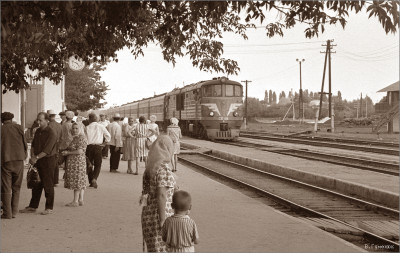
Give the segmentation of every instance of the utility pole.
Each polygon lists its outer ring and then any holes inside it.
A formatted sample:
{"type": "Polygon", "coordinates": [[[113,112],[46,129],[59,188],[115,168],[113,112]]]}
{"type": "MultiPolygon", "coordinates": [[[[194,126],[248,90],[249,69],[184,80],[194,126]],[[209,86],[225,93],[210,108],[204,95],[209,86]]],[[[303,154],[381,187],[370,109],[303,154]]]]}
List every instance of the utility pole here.
{"type": "Polygon", "coordinates": [[[326,51],[324,52],[319,52],[321,53],[325,53],[325,59],[324,66],[322,83],[320,95],[320,101],[319,118],[321,118],[322,106],[322,98],[324,94],[328,94],[329,102],[329,117],[332,117],[332,100],[331,81],[331,53],[337,53],[331,51],[332,47],[338,45],[331,45],[331,42],[335,41],[333,40],[327,40],[327,44],[321,46],[326,46],[326,51]],[[324,93],[324,85],[325,75],[326,69],[327,59],[328,57],[329,71],[329,89],[328,93],[324,93]]]}
{"type": "Polygon", "coordinates": [[[247,112],[248,96],[248,83],[252,82],[253,81],[246,80],[245,81],[241,81],[241,82],[246,83],[245,101],[245,116],[244,120],[245,124],[245,129],[247,129],[247,112]]]}
{"type": "Polygon", "coordinates": [[[301,68],[301,63],[305,61],[305,59],[300,59],[302,60],[296,59],[297,62],[299,62],[300,70],[300,82],[299,99],[299,119],[301,116],[301,121],[300,121],[301,123],[304,119],[303,108],[302,89],[302,85],[301,68]]]}

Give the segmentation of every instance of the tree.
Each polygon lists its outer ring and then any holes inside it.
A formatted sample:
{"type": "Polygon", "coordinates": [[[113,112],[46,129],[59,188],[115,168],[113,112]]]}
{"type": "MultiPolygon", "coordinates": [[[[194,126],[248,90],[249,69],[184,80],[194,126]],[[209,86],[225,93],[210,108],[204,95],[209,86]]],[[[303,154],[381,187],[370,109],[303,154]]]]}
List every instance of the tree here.
{"type": "Polygon", "coordinates": [[[69,70],[66,75],[65,83],[66,87],[65,99],[67,108],[74,111],[78,110],[82,111],[86,111],[90,109],[95,109],[103,107],[105,103],[101,103],[100,100],[104,99],[107,90],[107,86],[104,81],[100,81],[101,77],[99,71],[103,71],[105,68],[100,65],[100,64],[96,63],[91,66],[85,68],[81,71],[75,71],[69,70]]]}
{"type": "Polygon", "coordinates": [[[341,91],[338,91],[337,93],[338,101],[341,102],[342,100],[342,98],[341,91]]]}
{"type": "Polygon", "coordinates": [[[266,36],[271,37],[276,35],[283,36],[283,30],[292,28],[300,22],[309,25],[304,31],[305,37],[311,38],[324,32],[325,26],[339,23],[344,29],[349,10],[353,10],[357,13],[363,11],[377,17],[386,33],[395,33],[399,24],[398,1],[341,1],[337,0],[321,1],[151,1],[71,1],[1,1],[1,80],[3,91],[23,89],[29,87],[26,78],[25,66],[38,72],[35,81],[46,77],[57,84],[67,72],[66,59],[72,55],[78,55],[89,65],[94,62],[104,63],[107,59],[118,60],[115,52],[125,47],[130,48],[133,55],[137,57],[143,54],[142,48],[152,42],[160,46],[165,60],[175,65],[176,57],[189,56],[194,66],[205,71],[223,72],[230,75],[237,74],[240,69],[236,61],[223,58],[223,45],[218,39],[222,37],[222,32],[233,32],[247,40],[246,28],[255,26],[252,22],[263,22],[267,14],[272,11],[279,14],[276,22],[266,24],[266,36]],[[239,15],[244,10],[247,15],[243,23],[239,15]]]}
{"type": "Polygon", "coordinates": [[[274,105],[275,104],[277,103],[277,96],[274,90],[272,97],[274,98],[272,100],[274,105]]]}
{"type": "Polygon", "coordinates": [[[273,93],[271,89],[269,91],[269,103],[270,105],[273,104],[274,100],[273,102],[273,93]]]}
{"type": "Polygon", "coordinates": [[[269,104],[269,101],[268,92],[269,91],[265,90],[265,94],[264,101],[265,103],[269,104]]]}

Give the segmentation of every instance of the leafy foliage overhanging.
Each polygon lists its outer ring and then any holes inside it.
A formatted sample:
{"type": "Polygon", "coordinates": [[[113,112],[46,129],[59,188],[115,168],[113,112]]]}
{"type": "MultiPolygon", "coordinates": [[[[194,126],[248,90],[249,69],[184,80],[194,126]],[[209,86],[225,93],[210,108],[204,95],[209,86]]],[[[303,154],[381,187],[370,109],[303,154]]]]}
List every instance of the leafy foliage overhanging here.
{"type": "Polygon", "coordinates": [[[177,58],[188,54],[193,65],[201,70],[208,71],[222,72],[230,75],[237,74],[240,69],[236,61],[223,58],[223,45],[219,40],[224,32],[233,32],[247,40],[246,28],[256,26],[251,22],[258,21],[263,22],[267,14],[276,11],[280,14],[275,22],[266,24],[266,35],[270,37],[277,35],[283,36],[283,30],[292,28],[298,23],[309,24],[304,32],[306,38],[311,38],[324,32],[325,25],[338,23],[344,28],[350,11],[369,13],[369,17],[376,16],[386,33],[395,33],[399,24],[398,1],[346,1],[332,0],[328,1],[165,1],[122,1],[118,2],[104,1],[1,1],[1,80],[3,91],[12,90],[16,91],[30,87],[25,78],[32,77],[24,71],[27,65],[31,70],[38,70],[35,80],[46,77],[58,84],[67,70],[66,59],[75,53],[88,63],[98,62],[103,64],[110,59],[118,61],[115,52],[127,46],[135,57],[143,55],[143,48],[150,43],[156,43],[162,50],[165,61],[175,64],[177,58]],[[246,20],[242,22],[239,15],[242,11],[246,11],[246,20]]]}

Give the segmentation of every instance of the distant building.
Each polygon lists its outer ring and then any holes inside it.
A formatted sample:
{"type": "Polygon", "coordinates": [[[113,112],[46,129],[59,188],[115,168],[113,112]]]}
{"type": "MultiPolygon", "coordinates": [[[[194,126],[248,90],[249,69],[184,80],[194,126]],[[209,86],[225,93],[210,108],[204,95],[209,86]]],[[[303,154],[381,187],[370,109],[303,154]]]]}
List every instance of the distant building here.
{"type": "Polygon", "coordinates": [[[17,123],[22,125],[24,129],[31,127],[39,112],[46,111],[51,109],[58,113],[65,110],[65,78],[57,86],[53,82],[46,78],[36,82],[30,78],[29,80],[30,88],[25,90],[20,90],[18,94],[13,91],[8,91],[4,94],[2,94],[1,105],[2,103],[2,112],[8,111],[14,114],[14,119],[17,123]]]}
{"type": "Polygon", "coordinates": [[[387,95],[385,100],[375,105],[375,112],[382,114],[381,124],[386,125],[388,133],[399,132],[399,81],[398,81],[378,91],[379,92],[386,92],[387,95]]]}

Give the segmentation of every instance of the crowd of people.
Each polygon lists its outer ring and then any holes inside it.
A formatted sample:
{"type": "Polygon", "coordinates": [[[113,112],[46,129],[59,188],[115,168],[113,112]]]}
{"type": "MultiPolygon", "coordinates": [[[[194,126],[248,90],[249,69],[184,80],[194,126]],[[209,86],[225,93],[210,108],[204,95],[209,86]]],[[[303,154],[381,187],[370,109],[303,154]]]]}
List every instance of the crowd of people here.
{"type": "MultiPolygon", "coordinates": [[[[87,186],[97,188],[103,159],[110,153],[110,173],[118,173],[122,153],[122,160],[128,163],[128,174],[139,175],[139,162],[145,162],[145,170],[143,174],[143,187],[140,202],[142,209],[142,224],[143,238],[148,252],[194,252],[194,244],[198,243],[198,234],[195,222],[188,216],[191,208],[191,198],[189,193],[178,189],[174,173],[177,169],[177,155],[180,151],[180,139],[182,135],[176,118],[171,118],[171,124],[167,129],[166,134],[160,134],[156,116],[152,115],[148,122],[143,115],[135,120],[130,116],[127,123],[123,124],[123,119],[117,112],[109,122],[104,114],[99,116],[94,113],[90,113],[87,120],[73,112],[69,111],[59,113],[61,124],[55,121],[56,114],[52,109],[38,114],[33,131],[33,139],[31,144],[29,164],[37,168],[40,178],[40,183],[33,187],[30,204],[18,213],[36,213],[44,189],[46,199],[45,209],[41,214],[45,215],[53,213],[54,197],[54,187],[59,186],[59,167],[64,168],[64,187],[73,191],[73,200],[65,205],[71,207],[84,206],[84,193],[87,186]],[[131,166],[135,160],[135,173],[131,166]]],[[[23,128],[12,120],[13,114],[5,111],[1,116],[2,125],[1,162],[1,196],[3,207],[2,219],[10,219],[15,218],[18,212],[19,194],[23,178],[24,162],[28,157],[28,145],[26,141],[23,128]]]]}

